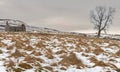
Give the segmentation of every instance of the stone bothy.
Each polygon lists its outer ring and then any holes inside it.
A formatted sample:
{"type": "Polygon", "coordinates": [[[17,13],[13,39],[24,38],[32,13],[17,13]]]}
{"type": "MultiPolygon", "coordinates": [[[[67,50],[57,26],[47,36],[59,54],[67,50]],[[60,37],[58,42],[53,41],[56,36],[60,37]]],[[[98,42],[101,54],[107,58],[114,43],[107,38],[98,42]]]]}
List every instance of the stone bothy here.
{"type": "Polygon", "coordinates": [[[25,32],[26,31],[26,27],[25,24],[16,25],[12,25],[7,22],[9,21],[6,21],[5,30],[5,31],[12,32],[25,32]]]}

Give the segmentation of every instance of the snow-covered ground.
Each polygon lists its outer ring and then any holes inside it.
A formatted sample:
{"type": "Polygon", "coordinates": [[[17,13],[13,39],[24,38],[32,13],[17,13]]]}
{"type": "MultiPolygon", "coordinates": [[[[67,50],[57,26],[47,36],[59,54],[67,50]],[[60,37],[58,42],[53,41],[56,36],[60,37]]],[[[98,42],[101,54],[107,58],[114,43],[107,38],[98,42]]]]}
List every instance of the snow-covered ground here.
{"type": "Polygon", "coordinates": [[[120,41],[107,39],[100,39],[93,37],[88,37],[77,35],[62,35],[53,34],[33,33],[0,33],[0,72],[44,72],[118,72],[116,71],[120,69],[120,41]]]}

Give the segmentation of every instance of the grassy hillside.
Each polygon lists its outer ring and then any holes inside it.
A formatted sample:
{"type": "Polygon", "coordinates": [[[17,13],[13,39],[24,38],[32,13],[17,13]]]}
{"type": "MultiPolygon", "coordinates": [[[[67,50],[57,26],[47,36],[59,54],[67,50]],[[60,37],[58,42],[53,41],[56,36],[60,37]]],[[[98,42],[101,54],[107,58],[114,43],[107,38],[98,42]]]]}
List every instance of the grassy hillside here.
{"type": "Polygon", "coordinates": [[[62,35],[54,34],[34,33],[0,33],[0,72],[120,72],[120,41],[112,40],[105,38],[107,39],[100,39],[93,37],[87,37],[83,35],[79,36],[75,35],[62,35]]]}

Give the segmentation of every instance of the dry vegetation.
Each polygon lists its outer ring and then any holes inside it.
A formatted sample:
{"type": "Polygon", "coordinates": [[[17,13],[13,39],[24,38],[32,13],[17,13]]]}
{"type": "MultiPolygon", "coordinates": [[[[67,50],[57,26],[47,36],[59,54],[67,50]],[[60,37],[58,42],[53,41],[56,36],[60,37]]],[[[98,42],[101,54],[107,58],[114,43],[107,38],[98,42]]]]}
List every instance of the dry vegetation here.
{"type": "Polygon", "coordinates": [[[35,33],[0,33],[0,55],[3,55],[3,53],[6,53],[7,55],[0,59],[0,61],[3,61],[6,68],[8,72],[10,71],[21,72],[27,69],[31,69],[34,68],[36,72],[37,71],[44,70],[48,71],[55,72],[62,70],[64,71],[72,65],[76,67],[76,69],[93,68],[97,66],[105,67],[109,67],[114,70],[119,70],[119,66],[115,65],[115,63],[119,64],[120,66],[120,42],[115,40],[105,39],[100,39],[92,37],[91,38],[83,36],[71,35],[65,35],[53,34],[35,33]],[[84,60],[80,58],[79,57],[76,53],[77,53],[83,57],[88,59],[89,62],[94,64],[90,66],[88,66],[90,65],[82,61],[84,60]],[[111,50],[113,51],[115,52],[111,52],[111,50]],[[103,55],[103,57],[101,56],[99,55],[103,55]],[[104,57],[105,55],[105,59],[104,57]]]}

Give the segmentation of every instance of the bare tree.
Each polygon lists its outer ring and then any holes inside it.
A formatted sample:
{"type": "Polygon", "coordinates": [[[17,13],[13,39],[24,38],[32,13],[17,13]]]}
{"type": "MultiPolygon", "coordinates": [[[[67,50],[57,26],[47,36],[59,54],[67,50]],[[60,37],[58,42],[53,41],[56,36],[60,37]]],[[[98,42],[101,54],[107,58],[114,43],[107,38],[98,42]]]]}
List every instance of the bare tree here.
{"type": "Polygon", "coordinates": [[[90,17],[91,21],[94,25],[94,27],[97,31],[98,29],[97,37],[100,37],[101,35],[101,31],[107,32],[106,31],[109,27],[111,23],[112,25],[113,15],[114,11],[115,13],[115,9],[111,7],[107,8],[102,6],[99,6],[94,9],[96,10],[92,10],[90,13],[90,17]]]}

